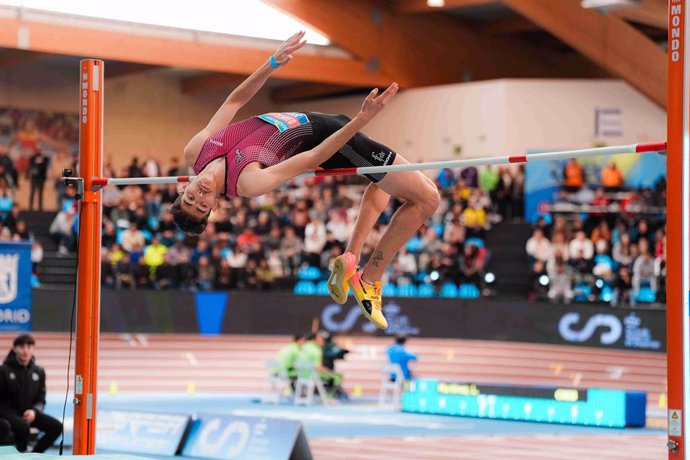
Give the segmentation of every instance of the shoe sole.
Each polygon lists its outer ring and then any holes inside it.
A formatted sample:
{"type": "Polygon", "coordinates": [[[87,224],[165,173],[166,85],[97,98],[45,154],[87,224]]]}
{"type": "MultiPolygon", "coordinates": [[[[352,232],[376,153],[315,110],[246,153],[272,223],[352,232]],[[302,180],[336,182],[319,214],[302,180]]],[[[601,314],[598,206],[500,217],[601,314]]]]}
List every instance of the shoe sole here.
{"type": "Polygon", "coordinates": [[[328,280],[328,290],[331,297],[335,302],[342,305],[346,303],[348,297],[349,289],[348,281],[354,274],[354,272],[347,274],[347,267],[344,261],[340,256],[334,260],[332,270],[328,280]]]}

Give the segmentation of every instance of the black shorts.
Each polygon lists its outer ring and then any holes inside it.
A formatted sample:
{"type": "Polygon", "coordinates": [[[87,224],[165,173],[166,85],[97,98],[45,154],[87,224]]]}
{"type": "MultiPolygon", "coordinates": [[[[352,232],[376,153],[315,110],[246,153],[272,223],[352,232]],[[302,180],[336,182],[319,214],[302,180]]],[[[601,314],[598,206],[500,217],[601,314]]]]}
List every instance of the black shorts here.
{"type": "MultiPolygon", "coordinates": [[[[337,152],[328,160],[319,166],[326,169],[392,165],[397,155],[392,149],[371,139],[365,135],[358,132],[337,152]]],[[[315,112],[305,112],[314,129],[315,145],[320,143],[348,123],[351,119],[344,115],[332,115],[315,112]]],[[[365,174],[367,178],[373,182],[377,182],[384,178],[387,173],[365,174]]]]}

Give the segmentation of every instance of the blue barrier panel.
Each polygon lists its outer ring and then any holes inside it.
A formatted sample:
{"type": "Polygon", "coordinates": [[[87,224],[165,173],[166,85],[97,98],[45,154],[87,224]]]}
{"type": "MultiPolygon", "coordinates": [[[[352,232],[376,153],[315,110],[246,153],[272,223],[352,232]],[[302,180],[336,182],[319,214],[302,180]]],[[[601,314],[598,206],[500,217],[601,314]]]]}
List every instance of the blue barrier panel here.
{"type": "Polygon", "coordinates": [[[170,456],[174,455],[180,450],[184,435],[192,418],[187,414],[138,412],[102,409],[98,411],[98,426],[96,444],[97,449],[102,449],[111,451],[170,456]]]}
{"type": "Polygon", "coordinates": [[[31,312],[31,297],[32,293],[31,284],[32,275],[31,258],[31,242],[0,242],[0,331],[25,331],[30,330],[31,312]]]}
{"type": "Polygon", "coordinates": [[[417,379],[409,384],[403,395],[402,410],[405,412],[538,422],[544,423],[581,425],[622,428],[627,427],[644,426],[646,415],[646,393],[616,390],[496,385],[440,381],[432,379],[417,379]]]}
{"type": "Polygon", "coordinates": [[[201,292],[195,294],[195,300],[197,315],[197,320],[200,333],[206,335],[219,335],[221,331],[222,326],[227,307],[229,294],[226,292],[201,292]]]}
{"type": "Polygon", "coordinates": [[[293,458],[311,460],[312,456],[300,422],[290,420],[224,415],[200,414],[192,425],[182,453],[185,456],[209,459],[217,459],[250,460],[259,459],[286,460],[293,458]]]}

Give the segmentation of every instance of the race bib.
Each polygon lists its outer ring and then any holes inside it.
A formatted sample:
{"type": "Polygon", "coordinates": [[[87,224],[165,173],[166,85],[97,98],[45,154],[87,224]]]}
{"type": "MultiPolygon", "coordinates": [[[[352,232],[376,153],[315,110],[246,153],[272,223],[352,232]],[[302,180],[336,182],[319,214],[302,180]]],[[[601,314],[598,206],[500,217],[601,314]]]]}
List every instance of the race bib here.
{"type": "Polygon", "coordinates": [[[269,113],[258,116],[262,120],[276,126],[281,133],[297,126],[305,124],[309,122],[308,118],[304,113],[290,112],[286,112],[284,113],[269,113]]]}

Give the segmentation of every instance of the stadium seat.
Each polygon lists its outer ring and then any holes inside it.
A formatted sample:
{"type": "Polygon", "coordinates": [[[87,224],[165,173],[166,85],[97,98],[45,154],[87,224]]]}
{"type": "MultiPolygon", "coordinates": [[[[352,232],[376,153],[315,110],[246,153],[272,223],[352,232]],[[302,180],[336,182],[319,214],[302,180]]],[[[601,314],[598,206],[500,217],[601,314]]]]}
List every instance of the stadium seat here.
{"type": "Polygon", "coordinates": [[[387,283],[383,288],[382,291],[382,295],[388,297],[394,297],[398,295],[398,291],[395,285],[391,283],[387,283]]]}
{"type": "Polygon", "coordinates": [[[476,298],[480,297],[480,292],[478,287],[473,284],[469,283],[464,283],[466,284],[461,284],[459,290],[458,297],[468,299],[476,298]]]}
{"type": "Polygon", "coordinates": [[[318,267],[308,266],[300,269],[298,273],[298,278],[301,280],[312,280],[312,281],[320,279],[321,275],[321,271],[318,267]]]}
{"type": "Polygon", "coordinates": [[[612,298],[613,294],[613,290],[609,284],[605,284],[601,291],[600,296],[600,300],[604,302],[610,302],[612,298]]]}
{"type": "Polygon", "coordinates": [[[413,297],[417,296],[417,288],[415,285],[411,284],[406,284],[398,287],[398,296],[403,297],[413,297]]]}
{"type": "Polygon", "coordinates": [[[420,284],[418,287],[418,296],[421,297],[434,297],[435,294],[433,285],[429,284],[420,284]]]}
{"type": "Polygon", "coordinates": [[[653,290],[648,286],[641,286],[640,289],[635,298],[639,302],[643,302],[650,303],[655,302],[656,296],[653,290]]]}
{"type": "Polygon", "coordinates": [[[587,302],[591,294],[591,287],[586,283],[582,282],[574,285],[574,291],[575,295],[574,297],[574,301],[579,302],[587,302]]]}
{"type": "Polygon", "coordinates": [[[440,297],[449,298],[454,298],[458,297],[459,293],[457,286],[451,282],[445,282],[441,287],[440,294],[439,292],[440,297]]]}
{"type": "Polygon", "coordinates": [[[302,280],[297,282],[294,288],[294,293],[298,295],[312,295],[316,294],[316,289],[315,284],[310,281],[302,280]]]}
{"type": "Polygon", "coordinates": [[[327,281],[320,281],[316,286],[316,294],[322,296],[329,296],[328,285],[327,281]]]}
{"type": "Polygon", "coordinates": [[[484,241],[480,238],[473,237],[475,238],[470,238],[465,240],[465,245],[471,244],[477,247],[478,248],[484,248],[484,241]]]}

